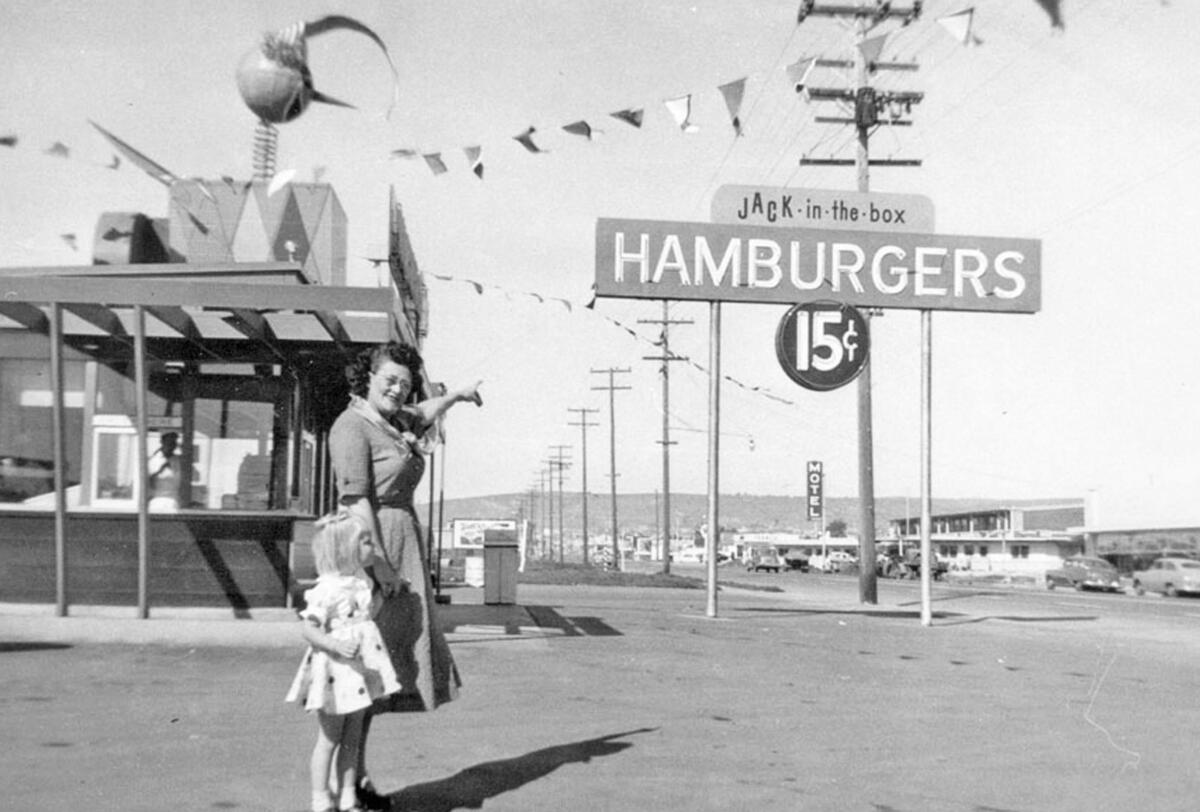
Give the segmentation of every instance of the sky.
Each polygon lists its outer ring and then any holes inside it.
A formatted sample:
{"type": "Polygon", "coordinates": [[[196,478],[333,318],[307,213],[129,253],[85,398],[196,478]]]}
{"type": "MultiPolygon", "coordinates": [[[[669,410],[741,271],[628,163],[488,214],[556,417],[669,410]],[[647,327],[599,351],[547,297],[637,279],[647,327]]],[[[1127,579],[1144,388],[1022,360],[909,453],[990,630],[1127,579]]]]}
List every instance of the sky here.
{"type": "MultiPolygon", "coordinates": [[[[597,218],[710,221],[710,200],[722,184],[853,191],[854,168],[800,167],[801,156],[853,158],[853,130],[813,121],[840,111],[796,95],[784,67],[806,57],[851,58],[854,32],[828,17],[796,22],[797,2],[422,0],[411,2],[11,2],[0,35],[0,136],[18,136],[16,146],[0,147],[0,266],[87,265],[96,221],[104,210],[166,215],[166,188],[135,168],[108,169],[113,150],[87,122],[93,120],[181,176],[249,178],[254,119],[237,94],[234,68],[263,32],[331,14],[346,14],[369,26],[387,46],[398,75],[398,102],[392,112],[393,75],[376,44],[344,30],[308,40],[314,86],[356,109],[316,105],[280,130],[278,167],[332,183],[349,218],[348,278],[354,285],[380,285],[381,273],[366,259],[386,253],[388,189],[395,189],[429,290],[431,317],[424,353],[432,377],[453,385],[481,379],[485,407],[457,406],[449,417],[439,480],[447,498],[536,490],[547,459],[568,445],[564,489],[580,492],[586,451],[587,490],[602,497],[610,491],[610,421],[616,422],[616,484],[622,494],[662,489],[662,384],[657,361],[662,303],[601,299],[590,309],[597,218]],[[746,79],[738,138],[718,86],[746,79]],[[684,133],[662,102],[689,93],[696,132],[684,133]],[[436,176],[422,160],[392,157],[400,149],[441,154],[449,171],[436,176]],[[626,108],[645,109],[640,129],[609,115],[626,108]],[[462,150],[479,145],[484,178],[473,175],[462,150]],[[580,119],[601,131],[591,140],[561,129],[580,119]],[[541,153],[531,154],[514,139],[532,125],[541,153]],[[615,415],[603,390],[616,367],[615,415]],[[586,448],[576,409],[590,409],[586,448]],[[70,147],[69,158],[44,152],[57,141],[70,147]]],[[[936,21],[968,4],[931,0],[913,25],[885,24],[884,60],[918,63],[920,70],[879,72],[876,87],[924,92],[908,127],[883,127],[871,137],[872,156],[921,159],[921,168],[874,168],[871,191],[927,196],[934,204],[937,233],[1038,239],[1042,245],[1042,308],[1036,315],[934,312],[932,320],[932,498],[1087,499],[1098,527],[1200,524],[1200,390],[1197,235],[1200,111],[1190,100],[1200,75],[1193,48],[1200,30],[1198,4],[1155,0],[1063,0],[1061,31],[1033,0],[980,0],[973,5],[975,45],[964,45],[936,21]]],[[[827,496],[858,493],[856,386],[820,393],[802,389],[784,375],[773,344],[783,305],[728,304],[722,307],[720,482],[724,493],[801,495],[806,460],[824,462],[827,496]]],[[[920,497],[920,328],[915,311],[889,309],[871,323],[875,495],[920,497]]],[[[671,491],[706,492],[710,307],[681,301],[669,308],[671,349],[691,361],[670,364],[671,491]]],[[[813,83],[846,87],[853,77],[822,67],[813,83]]]]}

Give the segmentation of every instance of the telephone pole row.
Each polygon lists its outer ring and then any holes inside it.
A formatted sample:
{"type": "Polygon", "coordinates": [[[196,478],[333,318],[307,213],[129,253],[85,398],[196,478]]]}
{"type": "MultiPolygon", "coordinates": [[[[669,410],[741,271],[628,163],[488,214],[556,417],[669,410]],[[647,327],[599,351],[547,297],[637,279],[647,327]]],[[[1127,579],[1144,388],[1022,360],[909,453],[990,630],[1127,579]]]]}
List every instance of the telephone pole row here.
{"type": "Polygon", "coordinates": [[[616,386],[615,381],[616,374],[627,374],[632,371],[628,368],[615,368],[611,367],[606,369],[591,369],[592,374],[608,375],[608,386],[595,386],[591,387],[593,391],[608,391],[609,395],[610,415],[610,464],[611,498],[612,542],[613,566],[620,567],[619,532],[618,526],[616,481],[617,475],[615,445],[615,392],[632,388],[628,386],[616,386]]]}
{"type": "Polygon", "coordinates": [[[661,542],[662,571],[665,575],[670,573],[671,552],[670,469],[669,447],[675,443],[670,440],[669,423],[669,363],[673,361],[683,361],[688,359],[671,353],[669,343],[670,327],[675,324],[688,325],[695,323],[690,320],[673,320],[669,318],[668,301],[664,299],[662,303],[662,318],[657,320],[639,319],[638,323],[662,325],[661,340],[662,354],[658,356],[643,356],[643,360],[656,360],[661,362],[662,390],[662,438],[659,442],[662,446],[662,490],[663,494],[662,513],[663,518],[662,525],[663,530],[661,542]]]}
{"type": "MultiPolygon", "coordinates": [[[[548,447],[557,454],[557,458],[551,458],[547,460],[551,473],[551,498],[553,498],[553,479],[554,471],[557,470],[559,495],[558,510],[558,559],[560,564],[564,563],[563,505],[563,469],[569,465],[569,460],[564,460],[564,451],[572,447],[568,445],[552,445],[548,447]]],[[[550,532],[553,538],[553,527],[550,532]]]]}
{"type": "Polygon", "coordinates": [[[582,478],[581,491],[582,533],[582,561],[585,566],[589,564],[589,539],[588,506],[587,463],[587,427],[596,427],[600,424],[588,422],[588,414],[598,413],[599,409],[578,408],[568,408],[568,411],[578,413],[579,417],[579,422],[568,423],[568,425],[581,427],[581,472],[582,478]]]}

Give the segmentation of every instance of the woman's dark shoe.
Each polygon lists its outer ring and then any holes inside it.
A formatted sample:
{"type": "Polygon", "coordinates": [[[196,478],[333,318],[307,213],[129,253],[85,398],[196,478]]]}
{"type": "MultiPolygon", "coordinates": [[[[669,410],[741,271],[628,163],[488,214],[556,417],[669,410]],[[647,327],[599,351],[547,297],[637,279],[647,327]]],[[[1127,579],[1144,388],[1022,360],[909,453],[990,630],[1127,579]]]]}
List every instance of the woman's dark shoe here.
{"type": "Polygon", "coordinates": [[[369,810],[389,810],[391,805],[388,797],[379,793],[371,782],[368,780],[357,785],[356,792],[359,805],[362,809],[369,810]]]}

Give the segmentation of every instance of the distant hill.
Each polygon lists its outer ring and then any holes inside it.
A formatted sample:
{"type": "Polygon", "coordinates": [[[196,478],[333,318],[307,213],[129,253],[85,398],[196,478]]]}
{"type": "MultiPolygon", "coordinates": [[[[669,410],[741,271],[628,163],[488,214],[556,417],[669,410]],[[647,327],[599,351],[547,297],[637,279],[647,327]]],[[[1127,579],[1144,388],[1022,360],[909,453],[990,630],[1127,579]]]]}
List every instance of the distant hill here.
{"type": "MultiPolygon", "coordinates": [[[[805,532],[816,529],[816,523],[807,521],[804,498],[799,496],[763,496],[744,494],[722,494],[719,507],[721,527],[738,530],[805,532]]],[[[447,523],[453,519],[514,518],[529,512],[528,495],[512,493],[469,498],[446,499],[442,507],[442,519],[447,523]]],[[[617,500],[618,524],[623,532],[656,533],[661,511],[657,494],[619,494],[617,500]]],[[[1083,504],[1080,498],[1062,497],[1028,500],[1002,500],[978,498],[932,499],[933,514],[957,513],[989,508],[1060,504],[1083,504]]],[[[672,493],[670,498],[675,533],[695,528],[706,522],[707,499],[705,495],[672,493]]],[[[882,535],[892,520],[919,516],[920,503],[918,498],[877,497],[875,501],[876,536],[882,535]]],[[[837,519],[844,521],[850,534],[857,534],[859,501],[855,496],[826,498],[826,526],[837,519]]],[[[588,525],[591,534],[607,532],[611,521],[611,500],[609,496],[593,494],[588,504],[588,525]]],[[[564,493],[562,526],[568,535],[579,533],[582,527],[582,511],[579,493],[564,493]]],[[[533,510],[535,521],[545,515],[541,498],[536,498],[533,510]]],[[[557,528],[559,521],[558,493],[554,497],[553,524],[557,528]]],[[[422,521],[429,519],[428,503],[417,508],[422,521]]]]}

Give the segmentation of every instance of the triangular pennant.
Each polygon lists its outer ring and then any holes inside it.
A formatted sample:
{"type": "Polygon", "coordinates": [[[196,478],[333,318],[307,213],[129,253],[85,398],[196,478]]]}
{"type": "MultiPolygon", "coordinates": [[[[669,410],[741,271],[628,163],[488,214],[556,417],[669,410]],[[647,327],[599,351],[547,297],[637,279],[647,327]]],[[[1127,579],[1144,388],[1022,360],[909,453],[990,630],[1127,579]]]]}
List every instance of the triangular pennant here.
{"type": "Polygon", "coordinates": [[[869,70],[874,70],[874,66],[878,63],[881,54],[888,35],[884,34],[862,40],[857,47],[862,54],[869,70]]]}
{"type": "Polygon", "coordinates": [[[963,45],[977,45],[982,44],[982,40],[973,33],[973,24],[974,8],[972,7],[936,20],[946,31],[963,45]]]}
{"type": "Polygon", "coordinates": [[[178,178],[169,170],[149,158],[93,121],[88,122],[98,131],[122,154],[136,166],[161,183],[168,186],[178,178]]]}
{"type": "Polygon", "coordinates": [[[740,108],[743,101],[746,79],[742,78],[718,87],[724,98],[735,132],[738,136],[742,136],[742,127],[739,115],[740,108]]]}
{"type": "Polygon", "coordinates": [[[78,251],[77,236],[73,233],[65,233],[60,235],[60,238],[74,251],[78,251]]]}
{"type": "Polygon", "coordinates": [[[289,184],[296,174],[296,169],[286,169],[272,176],[267,189],[267,196],[272,197],[289,184]]]}
{"type": "Polygon", "coordinates": [[[441,153],[430,153],[422,155],[422,157],[434,175],[440,175],[446,173],[448,169],[441,157],[441,153]]]}
{"type": "Polygon", "coordinates": [[[401,148],[391,151],[391,157],[396,158],[413,159],[418,157],[419,153],[416,149],[401,148]]]}
{"type": "Polygon", "coordinates": [[[563,126],[562,129],[567,132],[572,134],[579,135],[591,140],[593,135],[593,128],[584,120],[580,120],[563,126]]]}
{"type": "Polygon", "coordinates": [[[1053,29],[1061,31],[1065,30],[1065,24],[1061,12],[1061,0],[1036,0],[1037,4],[1048,14],[1053,29]]]}
{"type": "Polygon", "coordinates": [[[641,128],[644,116],[644,109],[640,108],[638,109],[626,109],[611,113],[611,116],[627,123],[636,128],[641,128]]]}
{"type": "Polygon", "coordinates": [[[0,146],[15,147],[18,143],[18,137],[15,135],[7,135],[0,137],[0,146]]]}
{"type": "Polygon", "coordinates": [[[671,99],[665,100],[664,104],[672,115],[681,131],[688,133],[697,132],[699,128],[690,121],[691,109],[691,93],[671,99]]]}
{"type": "Polygon", "coordinates": [[[536,130],[532,125],[525,132],[520,135],[514,137],[525,149],[532,153],[540,153],[545,151],[536,145],[531,137],[536,130]]]}
{"type": "Polygon", "coordinates": [[[45,154],[56,157],[69,158],[70,156],[70,149],[64,143],[55,141],[56,142],[46,149],[44,151],[45,154]]]}
{"type": "Polygon", "coordinates": [[[795,92],[799,93],[807,91],[809,77],[816,66],[817,58],[813,57],[803,57],[796,62],[787,66],[786,71],[789,78],[793,83],[795,92]]]}
{"type": "Polygon", "coordinates": [[[483,179],[484,169],[481,159],[481,154],[482,148],[479,146],[471,146],[463,148],[466,156],[468,164],[471,170],[479,179],[483,179]]]}

